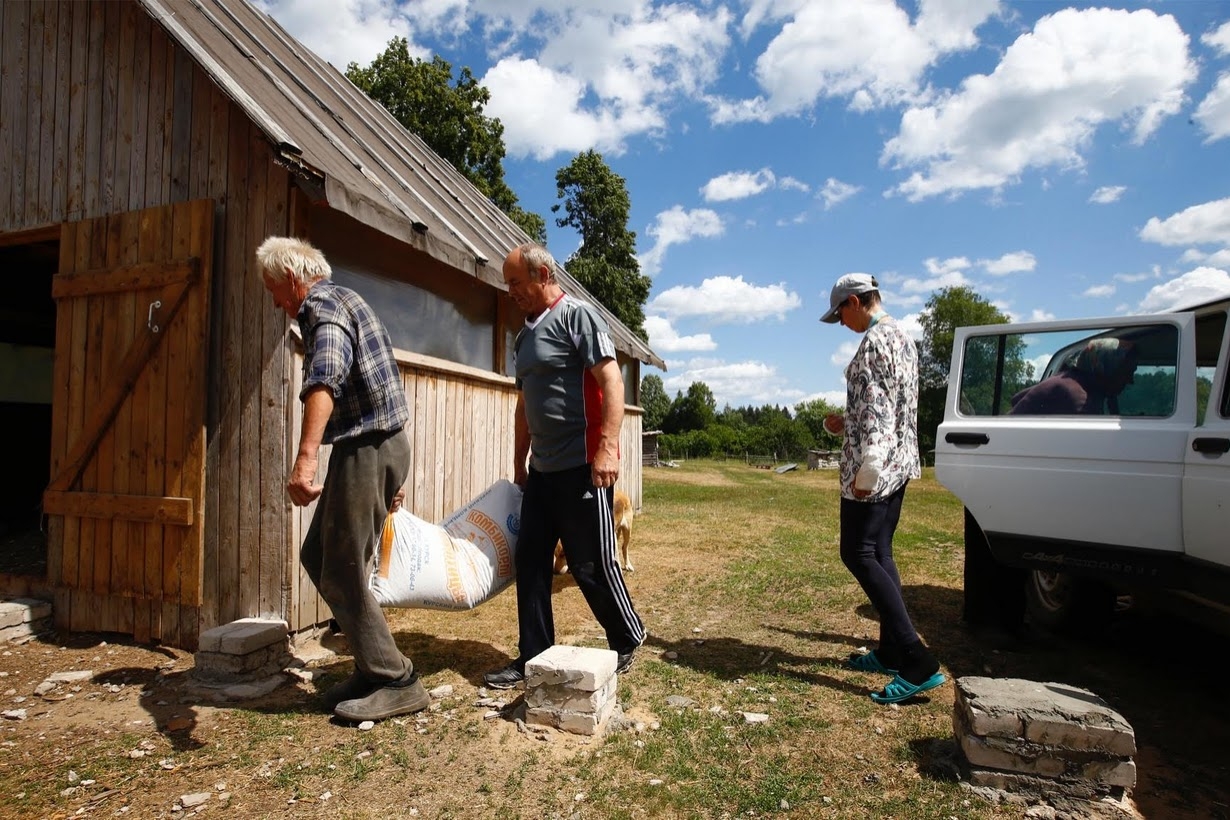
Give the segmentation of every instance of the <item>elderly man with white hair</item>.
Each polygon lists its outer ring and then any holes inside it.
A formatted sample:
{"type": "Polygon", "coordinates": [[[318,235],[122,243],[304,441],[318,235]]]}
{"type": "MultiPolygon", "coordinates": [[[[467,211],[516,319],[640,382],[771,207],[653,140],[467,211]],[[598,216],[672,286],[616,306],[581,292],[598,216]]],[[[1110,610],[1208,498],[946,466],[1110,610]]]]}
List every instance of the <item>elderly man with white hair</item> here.
{"type": "Polygon", "coordinates": [[[425,709],[431,702],[410,661],[397,647],[383,612],[367,586],[378,540],[385,518],[411,467],[410,443],[403,429],[409,420],[409,412],[387,329],[360,295],[331,281],[331,269],[322,252],[301,239],[271,236],[256,251],[258,269],[275,305],[300,324],[305,349],[303,386],[300,395],[304,408],[299,446],[286,490],[297,507],[319,501],[301,549],[301,562],[349,640],[355,664],[354,674],[325,693],[325,704],[339,717],[353,721],[378,720],[425,709]],[[315,483],[320,445],[332,444],[329,468],[322,486],[315,483]]]}

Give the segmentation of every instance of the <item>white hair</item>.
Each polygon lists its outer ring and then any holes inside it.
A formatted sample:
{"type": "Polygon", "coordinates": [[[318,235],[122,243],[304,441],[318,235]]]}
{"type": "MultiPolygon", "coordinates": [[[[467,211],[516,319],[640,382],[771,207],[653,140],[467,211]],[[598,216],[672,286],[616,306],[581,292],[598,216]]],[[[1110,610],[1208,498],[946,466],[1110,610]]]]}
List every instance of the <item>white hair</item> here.
{"type": "Polygon", "coordinates": [[[517,249],[526,265],[532,279],[536,281],[554,281],[556,261],[546,248],[536,243],[529,242],[520,245],[517,249]],[[539,272],[544,265],[549,270],[546,278],[540,279],[539,272]]]}
{"type": "Polygon", "coordinates": [[[329,279],[331,275],[331,268],[322,252],[305,240],[291,237],[273,236],[263,241],[256,251],[256,258],[263,278],[272,281],[290,281],[300,284],[309,284],[321,279],[329,279]]]}

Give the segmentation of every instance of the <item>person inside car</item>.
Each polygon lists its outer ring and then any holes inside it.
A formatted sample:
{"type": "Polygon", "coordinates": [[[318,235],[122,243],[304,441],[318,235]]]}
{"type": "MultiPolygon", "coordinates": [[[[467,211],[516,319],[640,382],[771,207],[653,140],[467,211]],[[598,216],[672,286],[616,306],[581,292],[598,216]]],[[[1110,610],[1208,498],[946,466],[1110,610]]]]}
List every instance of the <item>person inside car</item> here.
{"type": "Polygon", "coordinates": [[[1070,362],[1065,363],[1057,374],[1017,393],[1011,399],[1010,415],[1044,415],[1119,414],[1118,397],[1127,385],[1132,384],[1137,366],[1137,354],[1133,342],[1112,337],[1101,337],[1090,340],[1070,362]]]}

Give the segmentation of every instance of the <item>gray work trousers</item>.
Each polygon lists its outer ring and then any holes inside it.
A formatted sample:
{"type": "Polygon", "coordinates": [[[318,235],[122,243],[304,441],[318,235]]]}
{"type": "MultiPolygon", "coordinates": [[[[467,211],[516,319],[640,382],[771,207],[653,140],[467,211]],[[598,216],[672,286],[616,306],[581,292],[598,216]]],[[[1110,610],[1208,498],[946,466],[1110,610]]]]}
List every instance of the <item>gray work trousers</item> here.
{"type": "Polygon", "coordinates": [[[333,444],[323,490],[301,549],[301,563],[347,637],[358,674],[373,682],[400,680],[413,671],[413,665],[397,647],[385,617],[368,584],[384,522],[394,495],[408,476],[411,460],[410,445],[404,430],[393,433],[371,433],[333,444]]]}

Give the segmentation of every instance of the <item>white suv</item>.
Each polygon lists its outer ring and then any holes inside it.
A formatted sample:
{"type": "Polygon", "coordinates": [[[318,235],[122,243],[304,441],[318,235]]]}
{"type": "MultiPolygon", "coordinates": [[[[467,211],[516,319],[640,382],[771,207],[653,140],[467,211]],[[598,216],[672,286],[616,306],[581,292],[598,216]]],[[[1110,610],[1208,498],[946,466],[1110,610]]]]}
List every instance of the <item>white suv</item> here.
{"type": "Polygon", "coordinates": [[[1030,622],[1047,628],[1091,626],[1111,613],[1117,594],[1164,590],[1230,614],[1230,337],[1227,332],[1228,299],[1169,314],[962,328],[956,334],[943,422],[937,431],[936,475],[966,506],[965,618],[972,623],[1015,627],[1027,612],[1030,622]],[[1135,370],[1117,398],[1094,395],[1079,414],[1059,405],[1012,401],[1031,385],[1056,376],[1062,396],[1080,351],[1091,346],[1131,348],[1135,370]]]}

